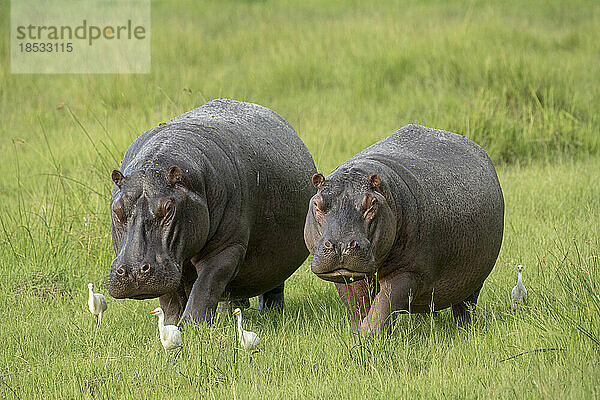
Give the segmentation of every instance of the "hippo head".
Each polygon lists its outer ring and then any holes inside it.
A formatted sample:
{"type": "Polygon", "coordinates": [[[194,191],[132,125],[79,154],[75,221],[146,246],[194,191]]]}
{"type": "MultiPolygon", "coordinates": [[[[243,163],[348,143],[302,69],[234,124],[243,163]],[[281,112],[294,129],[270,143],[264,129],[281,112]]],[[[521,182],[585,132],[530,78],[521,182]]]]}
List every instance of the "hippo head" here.
{"type": "Polygon", "coordinates": [[[346,173],[339,173],[327,181],[320,173],[313,176],[313,183],[319,190],[311,199],[305,226],[304,236],[307,247],[314,256],[311,267],[313,272],[322,279],[340,283],[362,279],[376,273],[382,260],[386,257],[394,243],[396,231],[396,218],[384,194],[380,177],[376,174],[365,174],[352,170],[346,173]]]}
{"type": "Polygon", "coordinates": [[[109,278],[109,294],[116,298],[129,298],[142,299],[156,297],[175,291],[181,284],[184,264],[204,245],[208,232],[208,209],[201,196],[190,190],[183,172],[178,166],[172,166],[166,171],[160,168],[152,168],[145,171],[136,171],[126,176],[116,169],[111,173],[114,184],[111,208],[113,236],[113,241],[116,257],[112,263],[109,278]]]}

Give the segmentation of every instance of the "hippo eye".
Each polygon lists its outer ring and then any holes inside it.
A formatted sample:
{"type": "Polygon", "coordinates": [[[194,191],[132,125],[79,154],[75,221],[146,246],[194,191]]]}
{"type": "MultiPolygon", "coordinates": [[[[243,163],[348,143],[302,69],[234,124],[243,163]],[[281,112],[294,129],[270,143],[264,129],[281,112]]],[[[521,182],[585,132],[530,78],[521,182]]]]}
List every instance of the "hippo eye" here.
{"type": "Polygon", "coordinates": [[[122,206],[117,204],[118,205],[113,206],[113,213],[115,217],[120,223],[124,223],[125,222],[125,218],[124,211],[122,206]]]}
{"type": "Polygon", "coordinates": [[[322,223],[325,221],[325,214],[324,216],[325,210],[324,211],[325,206],[322,197],[318,196],[313,200],[313,209],[315,218],[317,222],[322,223]]]}
{"type": "Polygon", "coordinates": [[[316,212],[323,213],[325,208],[325,206],[322,197],[318,196],[313,200],[313,207],[316,212]]]}
{"type": "Polygon", "coordinates": [[[363,218],[365,219],[372,220],[375,216],[377,212],[378,206],[378,199],[371,195],[366,195],[363,201],[363,218]]]}
{"type": "Polygon", "coordinates": [[[160,218],[166,219],[172,215],[175,207],[174,206],[174,201],[171,199],[166,199],[161,205],[157,211],[156,215],[160,218]]]}

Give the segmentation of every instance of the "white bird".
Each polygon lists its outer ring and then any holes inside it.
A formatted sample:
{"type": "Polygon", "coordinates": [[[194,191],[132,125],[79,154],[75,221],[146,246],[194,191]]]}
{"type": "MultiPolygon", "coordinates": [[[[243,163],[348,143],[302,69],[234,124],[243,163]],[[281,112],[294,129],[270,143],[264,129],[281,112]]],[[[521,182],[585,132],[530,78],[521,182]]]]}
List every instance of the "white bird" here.
{"type": "Polygon", "coordinates": [[[514,311],[516,308],[516,302],[524,302],[527,298],[527,291],[523,283],[522,274],[523,268],[522,264],[517,266],[518,276],[518,281],[516,286],[512,290],[512,307],[514,311]]]}
{"type": "Polygon", "coordinates": [[[97,325],[100,326],[102,318],[102,314],[106,311],[107,307],[105,296],[101,294],[94,294],[93,289],[93,283],[88,283],[89,292],[88,305],[90,312],[96,316],[97,321],[97,325]]]}
{"type": "Polygon", "coordinates": [[[239,340],[242,347],[247,351],[255,349],[259,345],[260,340],[258,336],[255,332],[247,331],[243,330],[242,325],[242,313],[240,308],[236,308],[233,313],[233,315],[237,316],[237,320],[239,340]]]}
{"type": "Polygon", "coordinates": [[[181,333],[178,327],[174,325],[164,325],[164,313],[161,307],[157,307],[157,308],[149,313],[153,315],[158,315],[158,326],[161,342],[165,351],[165,355],[170,350],[182,347],[182,340],[181,333]]]}

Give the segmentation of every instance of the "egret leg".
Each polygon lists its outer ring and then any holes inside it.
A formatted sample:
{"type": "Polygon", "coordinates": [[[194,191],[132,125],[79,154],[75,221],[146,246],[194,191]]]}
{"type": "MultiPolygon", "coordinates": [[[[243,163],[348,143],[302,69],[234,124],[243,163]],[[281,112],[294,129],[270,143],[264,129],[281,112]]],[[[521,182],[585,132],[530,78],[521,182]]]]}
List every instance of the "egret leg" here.
{"type": "Polygon", "coordinates": [[[100,312],[97,317],[98,328],[101,324],[102,316],[102,312],[100,312]]]}

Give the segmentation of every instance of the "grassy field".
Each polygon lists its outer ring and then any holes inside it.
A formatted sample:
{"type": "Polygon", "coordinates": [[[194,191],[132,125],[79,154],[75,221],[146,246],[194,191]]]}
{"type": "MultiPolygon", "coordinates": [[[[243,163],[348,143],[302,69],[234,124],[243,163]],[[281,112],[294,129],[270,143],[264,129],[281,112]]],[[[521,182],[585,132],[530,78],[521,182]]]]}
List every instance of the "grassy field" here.
{"type": "MultiPolygon", "coordinates": [[[[308,398],[600,398],[600,199],[598,188],[600,173],[600,69],[597,61],[600,45],[600,6],[593,1],[403,2],[237,2],[227,0],[216,3],[154,1],[152,11],[152,73],[148,75],[9,75],[8,40],[0,41],[0,291],[0,398],[308,398]],[[111,300],[102,327],[96,329],[86,303],[88,281],[107,295],[106,279],[112,257],[109,210],[110,174],[133,139],[146,129],[218,96],[255,102],[273,108],[291,122],[311,151],[319,170],[325,173],[366,146],[411,122],[458,132],[482,144],[496,162],[507,205],[505,237],[500,257],[480,296],[478,321],[468,328],[457,328],[447,310],[430,316],[401,316],[387,338],[363,340],[349,333],[348,316],[333,286],[311,275],[308,261],[288,280],[287,307],[283,315],[245,311],[245,326],[261,335],[262,352],[250,358],[236,343],[233,317],[224,315],[212,327],[188,326],[184,332],[185,349],[177,360],[163,356],[152,311],[159,301],[111,300]],[[515,314],[510,308],[510,291],[516,282],[515,265],[523,264],[530,301],[515,314]]],[[[0,18],[8,22],[9,1],[0,0],[0,18]]],[[[8,36],[8,23],[0,30],[8,36]]]]}

